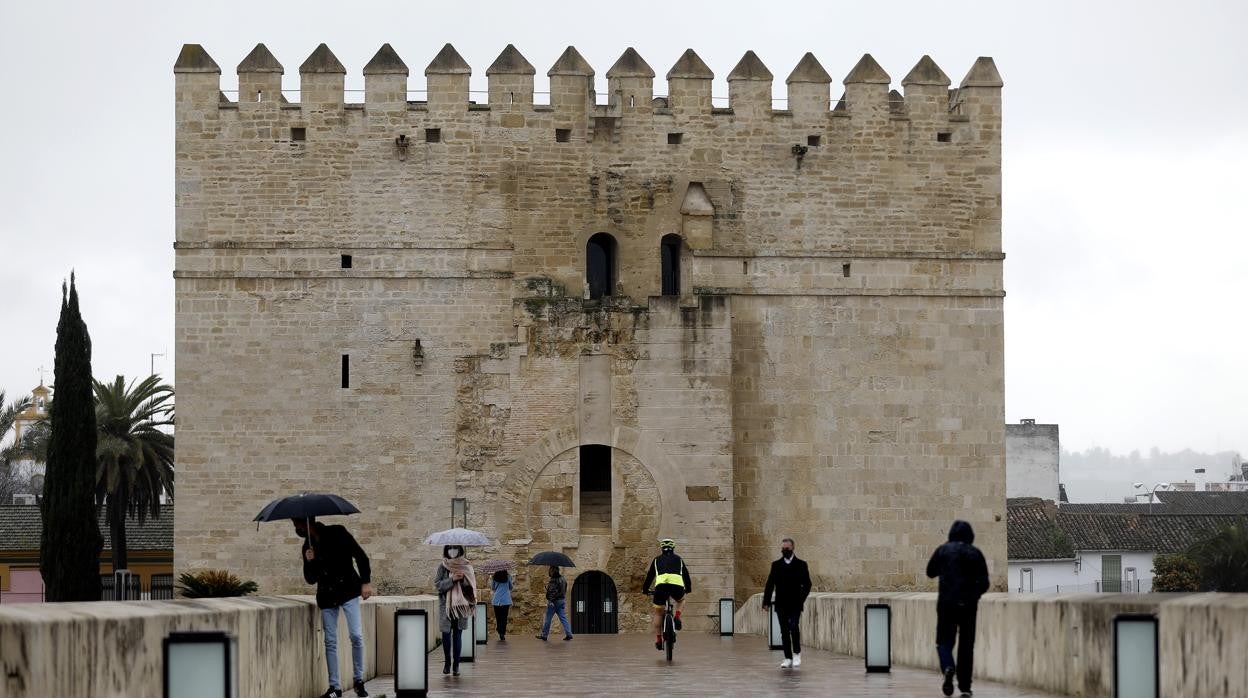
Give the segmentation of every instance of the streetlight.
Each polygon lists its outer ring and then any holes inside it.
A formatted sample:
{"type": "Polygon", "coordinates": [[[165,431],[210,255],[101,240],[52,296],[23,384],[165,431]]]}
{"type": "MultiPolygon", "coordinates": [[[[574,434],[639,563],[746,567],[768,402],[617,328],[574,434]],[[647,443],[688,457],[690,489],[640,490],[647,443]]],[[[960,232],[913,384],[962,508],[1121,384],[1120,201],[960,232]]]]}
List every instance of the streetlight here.
{"type": "Polygon", "coordinates": [[[1171,485],[1168,483],[1163,483],[1159,483],[1150,491],[1149,510],[1150,515],[1152,511],[1153,502],[1157,489],[1162,488],[1168,489],[1171,485]]]}

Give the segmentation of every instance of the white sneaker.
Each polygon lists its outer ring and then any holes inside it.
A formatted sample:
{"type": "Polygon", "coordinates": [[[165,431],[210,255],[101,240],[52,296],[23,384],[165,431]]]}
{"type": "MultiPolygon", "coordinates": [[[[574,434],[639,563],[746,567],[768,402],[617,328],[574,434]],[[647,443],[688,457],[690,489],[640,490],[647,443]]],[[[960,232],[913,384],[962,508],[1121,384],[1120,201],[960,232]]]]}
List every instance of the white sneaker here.
{"type": "Polygon", "coordinates": [[[796,653],[793,658],[792,663],[792,667],[799,667],[801,664],[801,658],[800,653],[796,653]]]}
{"type": "Polygon", "coordinates": [[[793,666],[793,660],[786,658],[780,663],[780,668],[789,668],[793,666]]]}

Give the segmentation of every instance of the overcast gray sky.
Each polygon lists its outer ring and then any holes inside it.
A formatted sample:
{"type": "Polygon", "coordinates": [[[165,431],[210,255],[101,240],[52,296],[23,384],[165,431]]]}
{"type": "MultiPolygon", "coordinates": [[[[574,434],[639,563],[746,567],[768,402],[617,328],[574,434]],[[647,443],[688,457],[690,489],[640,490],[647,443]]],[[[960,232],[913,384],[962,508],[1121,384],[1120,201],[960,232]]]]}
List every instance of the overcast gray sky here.
{"type": "Polygon", "coordinates": [[[285,87],[298,89],[298,65],[324,41],[348,68],[347,89],[362,89],[361,68],[383,42],[391,43],[412,69],[411,89],[424,89],[423,68],[447,40],[474,66],[473,89],[485,90],[484,70],[507,43],[514,43],[538,69],[537,90],[546,90],[545,71],[570,43],[594,66],[605,89],[605,71],[628,45],[636,48],[661,77],[687,46],[695,49],[716,74],[715,95],[727,95],[724,78],[746,49],[756,50],[776,76],[777,96],[783,97],[784,77],[808,49],[839,82],[864,52],[871,52],[898,84],[921,55],[929,53],[957,84],[977,55],[993,55],[1004,78],[1007,418],[1059,423],[1068,450],[1098,445],[1121,451],[1248,449],[1248,378],[1239,362],[1248,344],[1243,308],[1248,211],[1248,78],[1248,2],[1065,2],[902,2],[876,3],[694,2],[578,4],[563,2],[384,3],[358,2],[0,2],[0,6],[0,318],[0,387],[12,395],[37,385],[40,365],[51,368],[61,279],[76,267],[98,377],[146,374],[154,351],[156,370],[173,375],[173,62],[182,43],[202,43],[223,69],[223,88],[235,86],[235,67],[256,42],[265,42],[286,68],[285,87]]]}

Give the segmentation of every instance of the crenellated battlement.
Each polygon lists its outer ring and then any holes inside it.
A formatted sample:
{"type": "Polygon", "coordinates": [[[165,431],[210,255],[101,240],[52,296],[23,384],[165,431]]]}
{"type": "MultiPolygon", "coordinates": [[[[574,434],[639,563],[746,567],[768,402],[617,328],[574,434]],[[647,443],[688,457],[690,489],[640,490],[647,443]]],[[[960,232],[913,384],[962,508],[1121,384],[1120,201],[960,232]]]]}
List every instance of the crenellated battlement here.
{"type": "Polygon", "coordinates": [[[540,111],[579,116],[672,115],[678,117],[722,116],[812,119],[847,118],[867,123],[887,119],[999,119],[1001,78],[991,58],[979,57],[956,89],[948,89],[952,82],[929,56],[923,56],[902,81],[903,93],[890,90],[891,76],[867,53],[845,76],[840,96],[833,96],[831,76],[812,53],[806,53],[786,78],[787,96],[784,109],[774,108],[772,72],[754,52],[748,50],[727,76],[727,107],[714,105],[715,74],[693,49],[686,50],[666,73],[667,94],[655,97],[655,71],[634,48],[627,48],[607,73],[607,96],[595,94],[594,70],[571,45],[548,71],[550,90],[545,99],[535,99],[535,67],[510,43],[486,70],[489,98],[480,105],[468,88],[473,69],[450,43],[442,47],[426,67],[424,89],[409,74],[408,66],[388,43],[363,68],[365,87],[362,101],[344,90],[346,70],[326,44],[320,44],[300,66],[298,100],[284,98],[281,83],[284,67],[263,44],[259,44],[237,65],[238,97],[231,101],[221,90],[219,66],[200,45],[186,44],[174,65],[179,104],[235,109],[247,105],[281,105],[288,109],[334,110],[363,107],[366,112],[424,111],[448,114],[475,111],[522,113],[540,111]]]}

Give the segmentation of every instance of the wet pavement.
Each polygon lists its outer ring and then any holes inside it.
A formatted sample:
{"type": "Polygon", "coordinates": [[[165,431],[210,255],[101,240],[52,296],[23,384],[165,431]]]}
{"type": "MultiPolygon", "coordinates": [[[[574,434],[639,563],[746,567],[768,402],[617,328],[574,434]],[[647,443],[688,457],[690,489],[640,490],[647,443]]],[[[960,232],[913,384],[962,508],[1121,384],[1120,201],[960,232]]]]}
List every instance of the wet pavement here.
{"type": "MultiPolygon", "coordinates": [[[[648,635],[582,635],[567,643],[555,635],[546,643],[528,635],[477,647],[477,662],[461,664],[461,677],[443,676],[441,647],[429,655],[430,696],[647,696],[809,696],[854,698],[891,696],[906,697],[941,696],[939,676],[933,671],[894,666],[890,674],[866,674],[863,660],[808,648],[802,655],[802,666],[797,669],[779,669],[782,653],[766,650],[764,638],[750,635],[723,637],[702,632],[688,632],[680,636],[670,665],[648,635]]],[[[1049,698],[1052,694],[977,680],[973,686],[975,698],[1049,698]]],[[[369,681],[368,689],[373,696],[394,696],[392,676],[369,681]]]]}

